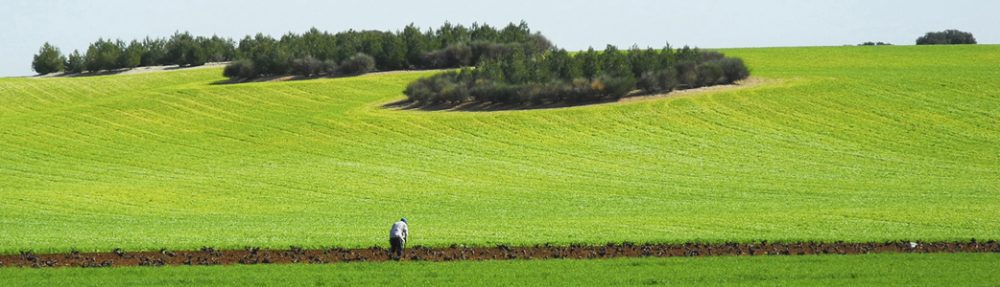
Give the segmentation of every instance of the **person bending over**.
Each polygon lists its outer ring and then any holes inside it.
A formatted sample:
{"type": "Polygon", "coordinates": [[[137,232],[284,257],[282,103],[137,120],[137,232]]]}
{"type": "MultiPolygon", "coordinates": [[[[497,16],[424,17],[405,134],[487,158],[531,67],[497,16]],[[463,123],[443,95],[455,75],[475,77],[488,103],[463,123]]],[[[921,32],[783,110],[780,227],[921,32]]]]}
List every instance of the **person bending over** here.
{"type": "Polygon", "coordinates": [[[403,258],[404,247],[407,240],[408,234],[408,228],[407,219],[404,217],[397,222],[393,224],[390,230],[390,256],[392,259],[399,260],[403,258]]]}

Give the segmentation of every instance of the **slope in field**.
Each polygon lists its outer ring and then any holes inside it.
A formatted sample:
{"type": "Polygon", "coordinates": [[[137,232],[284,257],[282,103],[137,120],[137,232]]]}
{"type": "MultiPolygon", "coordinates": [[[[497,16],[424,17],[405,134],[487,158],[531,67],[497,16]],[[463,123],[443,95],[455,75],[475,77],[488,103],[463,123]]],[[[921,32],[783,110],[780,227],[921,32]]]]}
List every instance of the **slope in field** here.
{"type": "Polygon", "coordinates": [[[223,79],[217,68],[102,77],[0,80],[0,253],[34,250],[178,249],[306,246],[365,247],[383,243],[388,221],[405,215],[412,220],[413,243],[430,246],[559,243],[730,241],[788,241],[983,240],[1000,238],[1000,173],[1000,81],[1000,46],[962,47],[861,47],[752,49],[724,51],[729,55],[744,58],[757,77],[775,84],[682,97],[564,109],[478,113],[427,112],[384,109],[380,106],[401,99],[404,85],[430,73],[404,73],[295,82],[210,85],[223,79]]]}

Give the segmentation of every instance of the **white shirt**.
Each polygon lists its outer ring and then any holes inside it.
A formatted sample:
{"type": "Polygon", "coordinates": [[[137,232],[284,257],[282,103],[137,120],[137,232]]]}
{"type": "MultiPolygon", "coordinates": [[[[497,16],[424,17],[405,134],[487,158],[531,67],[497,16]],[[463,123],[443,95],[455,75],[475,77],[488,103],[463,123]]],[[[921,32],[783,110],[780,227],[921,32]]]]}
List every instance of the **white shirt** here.
{"type": "Polygon", "coordinates": [[[408,224],[402,221],[398,221],[392,225],[392,227],[390,230],[390,238],[396,237],[401,238],[405,241],[406,241],[408,233],[408,224]]]}

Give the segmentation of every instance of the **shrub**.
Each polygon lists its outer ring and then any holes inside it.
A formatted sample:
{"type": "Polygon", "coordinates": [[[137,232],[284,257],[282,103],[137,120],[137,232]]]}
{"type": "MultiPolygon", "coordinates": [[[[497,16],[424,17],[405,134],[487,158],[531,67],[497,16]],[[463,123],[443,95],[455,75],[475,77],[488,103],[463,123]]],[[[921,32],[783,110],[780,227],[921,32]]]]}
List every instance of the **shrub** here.
{"type": "Polygon", "coordinates": [[[725,82],[725,76],[722,68],[718,61],[712,61],[711,62],[707,62],[697,66],[697,87],[701,87],[714,85],[721,84],[725,82]]]}
{"type": "Polygon", "coordinates": [[[431,68],[440,68],[455,67],[468,66],[472,61],[473,52],[471,47],[462,43],[452,45],[444,49],[430,52],[425,54],[424,61],[431,68]]]}
{"type": "Polygon", "coordinates": [[[727,58],[718,60],[719,65],[721,68],[725,78],[721,83],[724,84],[729,84],[748,78],[750,74],[749,70],[744,63],[742,59],[736,58],[727,58]]]}
{"type": "Polygon", "coordinates": [[[339,64],[338,70],[338,74],[345,75],[361,75],[375,70],[375,60],[370,56],[362,53],[358,53],[339,64]]]}
{"type": "Polygon", "coordinates": [[[64,66],[66,59],[57,47],[53,46],[46,42],[40,47],[38,54],[34,55],[32,63],[32,68],[41,75],[62,71],[64,70],[64,66]]]}
{"type": "Polygon", "coordinates": [[[673,67],[668,67],[668,68],[661,70],[645,72],[641,78],[637,81],[637,87],[647,93],[666,92],[671,91],[678,87],[677,70],[673,67]]]}
{"type": "Polygon", "coordinates": [[[232,79],[249,79],[258,77],[261,74],[259,70],[257,70],[253,62],[248,60],[237,60],[239,61],[234,61],[224,67],[223,75],[232,79]]]}
{"type": "Polygon", "coordinates": [[[881,42],[875,42],[867,41],[869,42],[864,42],[858,45],[859,46],[889,46],[893,45],[891,43],[881,42]]]}
{"type": "Polygon", "coordinates": [[[916,45],[938,45],[945,44],[943,45],[966,44],[977,44],[976,40],[972,34],[967,32],[952,29],[939,32],[929,32],[916,40],[916,45]]]}
{"type": "Polygon", "coordinates": [[[698,76],[695,63],[691,62],[683,62],[673,66],[677,72],[678,88],[694,88],[698,87],[698,76]]]}
{"type": "Polygon", "coordinates": [[[323,65],[322,67],[323,73],[327,74],[328,75],[335,75],[339,67],[335,60],[330,59],[328,60],[323,61],[323,65]]]}
{"type": "Polygon", "coordinates": [[[608,75],[605,75],[596,80],[602,83],[602,89],[595,89],[602,97],[594,100],[608,99],[616,100],[625,96],[635,88],[636,84],[636,80],[629,76],[621,76],[617,77],[608,75]]]}
{"type": "Polygon", "coordinates": [[[321,61],[311,56],[306,56],[306,57],[297,59],[293,59],[290,67],[293,74],[299,75],[307,77],[320,75],[324,70],[324,63],[321,61]]]}

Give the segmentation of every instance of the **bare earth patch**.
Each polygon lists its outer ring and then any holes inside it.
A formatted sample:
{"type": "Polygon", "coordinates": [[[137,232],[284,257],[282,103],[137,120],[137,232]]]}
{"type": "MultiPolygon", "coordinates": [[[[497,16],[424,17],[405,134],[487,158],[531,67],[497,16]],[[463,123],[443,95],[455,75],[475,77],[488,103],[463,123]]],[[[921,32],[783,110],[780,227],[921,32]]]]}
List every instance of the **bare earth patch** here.
{"type": "MultiPolygon", "coordinates": [[[[407,248],[404,260],[423,261],[546,259],[590,259],[624,257],[681,257],[704,256],[734,256],[848,254],[894,253],[1000,253],[1000,243],[995,241],[973,242],[914,242],[902,241],[878,243],[847,243],[843,242],[827,243],[806,242],[774,243],[765,242],[751,243],[728,243],[706,244],[696,243],[674,244],[637,244],[627,243],[592,246],[582,245],[559,246],[541,245],[521,247],[500,246],[492,247],[466,247],[455,245],[442,248],[413,247],[407,248]]],[[[172,251],[164,249],[156,252],[128,252],[118,249],[105,253],[82,253],[78,252],[39,255],[26,251],[18,255],[0,256],[0,267],[102,267],[125,266],[201,265],[262,264],[303,263],[318,264],[327,263],[390,260],[389,251],[381,247],[357,249],[305,249],[293,247],[287,250],[271,250],[249,247],[242,250],[218,250],[206,247],[196,251],[172,251]]]]}

